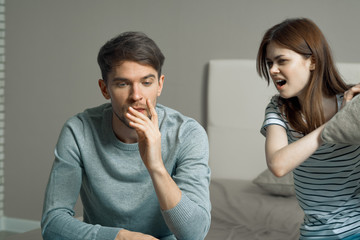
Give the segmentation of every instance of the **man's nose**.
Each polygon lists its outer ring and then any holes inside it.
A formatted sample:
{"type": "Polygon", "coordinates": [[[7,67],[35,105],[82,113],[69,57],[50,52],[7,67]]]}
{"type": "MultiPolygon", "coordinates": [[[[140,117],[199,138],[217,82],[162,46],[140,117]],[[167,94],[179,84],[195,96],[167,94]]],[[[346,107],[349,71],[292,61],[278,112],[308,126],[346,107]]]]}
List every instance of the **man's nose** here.
{"type": "Polygon", "coordinates": [[[131,97],[134,101],[138,101],[142,99],[143,98],[142,93],[140,88],[141,87],[136,84],[135,83],[132,87],[131,92],[131,97]]]}

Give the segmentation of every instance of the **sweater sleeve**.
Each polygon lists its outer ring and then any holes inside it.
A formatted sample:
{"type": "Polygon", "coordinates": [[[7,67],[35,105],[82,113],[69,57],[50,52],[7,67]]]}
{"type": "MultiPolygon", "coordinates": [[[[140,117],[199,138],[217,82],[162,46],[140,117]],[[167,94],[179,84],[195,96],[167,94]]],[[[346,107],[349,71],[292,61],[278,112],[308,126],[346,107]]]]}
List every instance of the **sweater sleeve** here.
{"type": "MultiPolygon", "coordinates": [[[[98,225],[93,225],[85,223],[75,218],[73,209],[80,191],[83,174],[83,168],[81,162],[80,154],[76,138],[79,136],[69,122],[63,126],[55,151],[55,158],[51,172],[46,190],[41,224],[43,240],[83,240],[87,239],[96,240],[114,240],[120,228],[105,227],[98,225]]],[[[71,120],[76,121],[76,119],[71,120]]]]}
{"type": "Polygon", "coordinates": [[[162,211],[163,216],[169,228],[178,240],[189,239],[196,240],[200,240],[204,239],[209,229],[211,217],[210,214],[211,207],[209,195],[210,169],[208,165],[209,151],[208,140],[206,131],[195,121],[188,124],[186,128],[180,130],[181,132],[179,142],[180,149],[178,155],[177,166],[173,178],[182,192],[182,196],[180,201],[173,209],[162,211]]]}

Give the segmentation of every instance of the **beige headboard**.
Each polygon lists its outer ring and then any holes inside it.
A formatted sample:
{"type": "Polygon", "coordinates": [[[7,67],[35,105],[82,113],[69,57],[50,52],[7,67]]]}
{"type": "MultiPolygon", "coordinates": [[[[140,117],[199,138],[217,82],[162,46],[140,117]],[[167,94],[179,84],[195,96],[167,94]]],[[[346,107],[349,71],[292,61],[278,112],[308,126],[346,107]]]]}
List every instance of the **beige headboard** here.
{"type": "MultiPolygon", "coordinates": [[[[277,93],[273,85],[267,86],[267,82],[259,77],[256,71],[256,65],[255,60],[236,59],[232,60],[212,60],[209,62],[208,83],[208,114],[207,119],[208,123],[207,128],[210,146],[210,166],[212,170],[212,178],[246,179],[250,181],[266,168],[264,145],[265,138],[259,133],[264,116],[265,108],[271,97],[277,93]]],[[[337,67],[348,83],[360,83],[360,64],[350,63],[340,63],[337,67]]]]}

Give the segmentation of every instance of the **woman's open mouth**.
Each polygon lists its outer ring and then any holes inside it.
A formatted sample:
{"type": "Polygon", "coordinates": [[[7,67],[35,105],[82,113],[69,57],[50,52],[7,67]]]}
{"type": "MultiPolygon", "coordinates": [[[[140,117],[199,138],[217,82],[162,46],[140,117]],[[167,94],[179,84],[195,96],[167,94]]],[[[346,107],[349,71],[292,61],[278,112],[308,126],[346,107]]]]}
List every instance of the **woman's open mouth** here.
{"type": "Polygon", "coordinates": [[[276,84],[277,88],[280,88],[286,84],[286,80],[276,80],[276,84]]]}

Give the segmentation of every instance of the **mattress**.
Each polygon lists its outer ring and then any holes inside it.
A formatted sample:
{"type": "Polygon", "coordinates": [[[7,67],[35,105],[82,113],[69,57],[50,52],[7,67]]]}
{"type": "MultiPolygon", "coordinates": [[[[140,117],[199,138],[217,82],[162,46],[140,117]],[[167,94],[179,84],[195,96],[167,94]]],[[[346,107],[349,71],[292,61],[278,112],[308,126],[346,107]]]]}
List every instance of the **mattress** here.
{"type": "Polygon", "coordinates": [[[212,179],[210,186],[210,190],[212,206],[212,223],[208,234],[205,240],[291,240],[299,239],[299,229],[304,217],[303,211],[300,208],[295,196],[285,197],[271,195],[249,180],[225,179],[212,179]]]}

